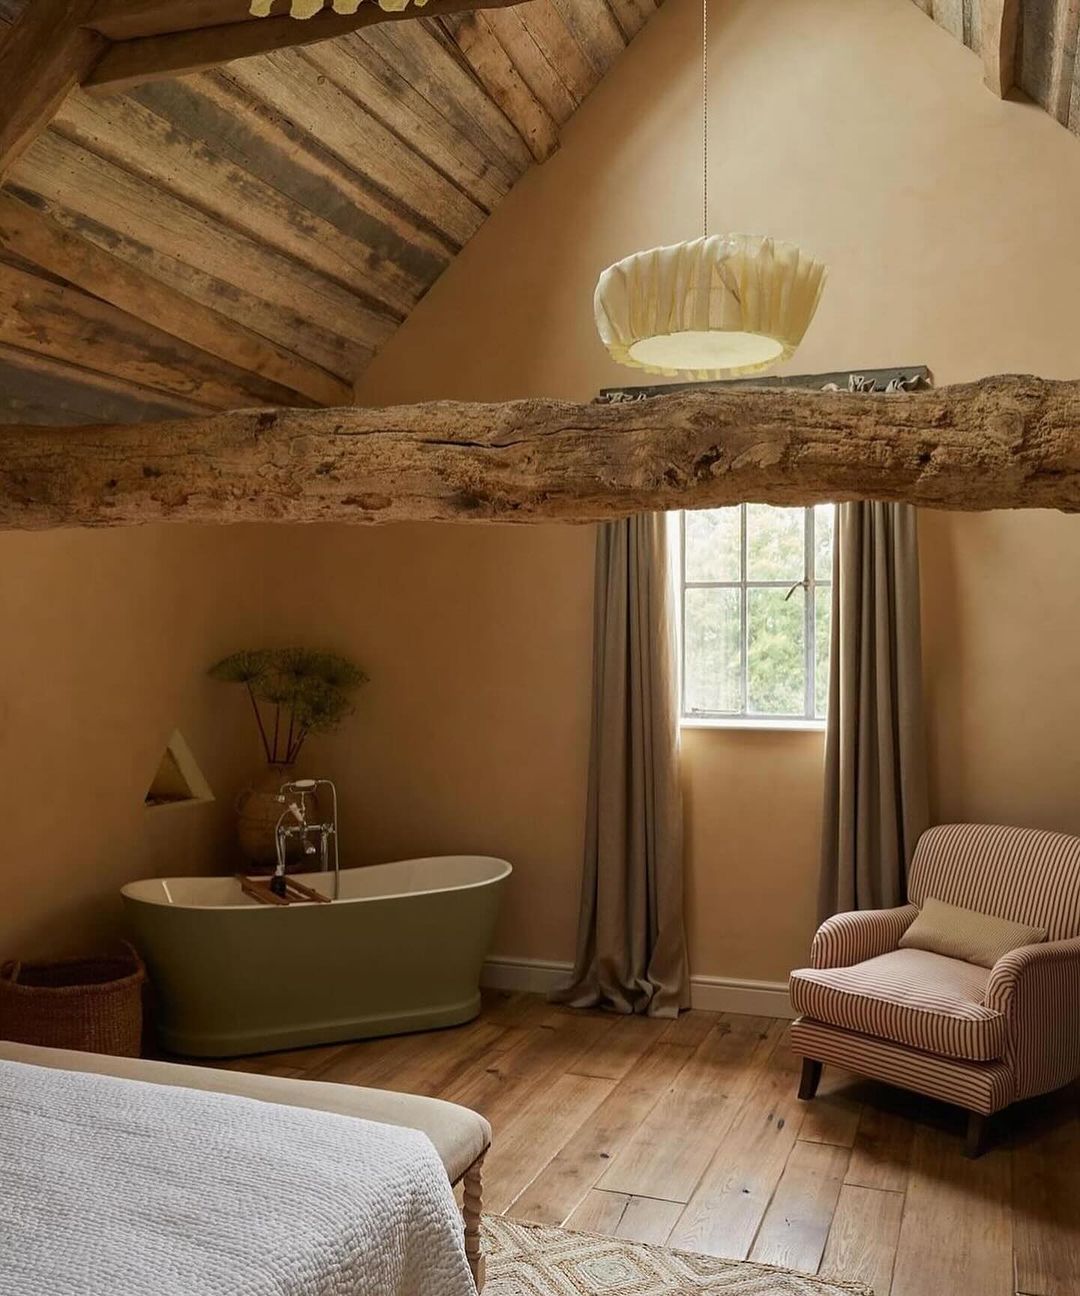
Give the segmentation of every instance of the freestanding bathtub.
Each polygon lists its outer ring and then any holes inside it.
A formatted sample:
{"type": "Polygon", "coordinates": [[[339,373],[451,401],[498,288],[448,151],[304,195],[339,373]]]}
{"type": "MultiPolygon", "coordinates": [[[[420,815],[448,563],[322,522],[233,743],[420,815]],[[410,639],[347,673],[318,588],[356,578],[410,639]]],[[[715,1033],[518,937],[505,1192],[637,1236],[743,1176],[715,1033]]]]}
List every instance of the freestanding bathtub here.
{"type": "MultiPolygon", "coordinates": [[[[340,871],[340,899],[330,904],[263,905],[244,894],[237,879],[222,877],[153,879],[131,883],[121,890],[135,942],[146,961],[154,991],[159,1038],[168,1051],[196,1057],[224,1057],[450,1026],[470,1020],[480,1012],[479,976],[491,940],[502,886],[512,870],[508,862],[476,855],[417,859],[340,871]]],[[[327,895],[332,894],[332,873],[297,874],[298,879],[327,895]]]]}

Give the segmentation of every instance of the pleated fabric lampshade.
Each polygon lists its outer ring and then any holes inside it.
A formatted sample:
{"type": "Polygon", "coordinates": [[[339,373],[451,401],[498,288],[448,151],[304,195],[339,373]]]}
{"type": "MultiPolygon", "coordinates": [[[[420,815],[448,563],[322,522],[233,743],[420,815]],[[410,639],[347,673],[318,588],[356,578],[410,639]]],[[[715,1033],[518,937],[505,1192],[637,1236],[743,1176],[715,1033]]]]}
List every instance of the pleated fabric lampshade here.
{"type": "Polygon", "coordinates": [[[696,380],[756,374],[793,355],[816,311],[826,276],[826,266],[791,243],[745,234],[719,234],[632,254],[609,267],[600,276],[593,300],[599,335],[615,361],[653,373],[696,380]]]}

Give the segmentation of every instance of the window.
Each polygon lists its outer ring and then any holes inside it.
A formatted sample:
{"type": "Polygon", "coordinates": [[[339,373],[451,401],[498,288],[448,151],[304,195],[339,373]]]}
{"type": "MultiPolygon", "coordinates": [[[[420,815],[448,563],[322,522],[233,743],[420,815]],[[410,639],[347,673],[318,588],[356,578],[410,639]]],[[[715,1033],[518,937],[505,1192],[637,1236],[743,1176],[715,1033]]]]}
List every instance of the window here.
{"type": "Polygon", "coordinates": [[[681,614],[680,618],[682,714],[685,720],[769,721],[813,723],[825,718],[828,690],[834,505],[788,508],[748,505],[680,513],[681,614]]]}

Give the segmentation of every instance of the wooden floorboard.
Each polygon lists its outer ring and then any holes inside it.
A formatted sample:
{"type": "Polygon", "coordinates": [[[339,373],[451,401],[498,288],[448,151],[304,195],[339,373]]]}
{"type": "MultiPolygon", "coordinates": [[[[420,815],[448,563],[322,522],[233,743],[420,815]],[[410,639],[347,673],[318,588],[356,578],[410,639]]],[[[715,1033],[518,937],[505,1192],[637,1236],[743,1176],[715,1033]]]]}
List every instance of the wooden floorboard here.
{"type": "Polygon", "coordinates": [[[775,1264],[865,1285],[880,1296],[1080,1296],[1080,1109],[1075,1092],[1022,1104],[998,1120],[993,1149],[976,1162],[963,1155],[963,1117],[952,1109],[826,1068],[817,1100],[807,1105],[796,1098],[798,1067],[788,1048],[784,1022],[694,1011],[666,1023],[555,1007],[534,996],[490,993],[475,1023],[429,1034],[292,1051],[229,1063],[234,1069],[382,1087],[447,1098],[482,1110],[495,1127],[486,1176],[486,1208],[516,1217],[649,1243],[775,1264]]]}
{"type": "Polygon", "coordinates": [[[1074,1105],[1063,1120],[1059,1103],[1042,1100],[1032,1112],[1036,1138],[1024,1134],[1014,1142],[1012,1200],[1017,1290],[1028,1296],[1076,1296],[1080,1291],[1080,1115],[1074,1105]]]}
{"type": "Polygon", "coordinates": [[[823,1276],[832,1276],[865,1283],[878,1296],[890,1296],[894,1261],[904,1206],[904,1194],[845,1183],[841,1189],[831,1224],[825,1251],[818,1270],[823,1276]]]}
{"type": "Polygon", "coordinates": [[[660,1041],[650,1049],[631,1073],[616,1085],[589,1121],[584,1123],[515,1202],[511,1213],[537,1222],[560,1225],[570,1216],[637,1132],[658,1102],[669,1091],[692,1055],[692,1049],[660,1041]]]}
{"type": "Polygon", "coordinates": [[[827,1143],[798,1140],[790,1153],[750,1252],[750,1259],[812,1273],[817,1271],[825,1249],[850,1154],[848,1149],[827,1143]]]}
{"type": "Polygon", "coordinates": [[[764,1018],[722,1019],[710,1032],[597,1184],[606,1190],[673,1201],[688,1201],[705,1171],[743,1096],[756,1065],[776,1046],[776,1040],[764,1018]]]}
{"type": "Polygon", "coordinates": [[[807,1106],[796,1098],[798,1065],[785,1046],[778,1046],[765,1064],[749,1075],[746,1091],[710,1161],[709,1166],[672,1235],[672,1244],[685,1249],[737,1260],[747,1258],[794,1146],[807,1106]]]}
{"type": "Polygon", "coordinates": [[[1011,1161],[1007,1152],[995,1148],[974,1162],[963,1157],[956,1132],[925,1124],[915,1130],[911,1168],[890,1296],[926,1296],[937,1291],[955,1296],[1014,1296],[1013,1265],[1013,1223],[1010,1208],[1011,1161]]]}

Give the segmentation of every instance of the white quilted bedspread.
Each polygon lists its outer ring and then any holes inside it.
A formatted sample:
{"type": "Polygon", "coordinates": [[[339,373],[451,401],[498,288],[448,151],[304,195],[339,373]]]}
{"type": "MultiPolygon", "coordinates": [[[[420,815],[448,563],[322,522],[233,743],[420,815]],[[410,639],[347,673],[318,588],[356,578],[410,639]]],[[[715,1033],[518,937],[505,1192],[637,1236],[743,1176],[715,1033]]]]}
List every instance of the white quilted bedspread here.
{"type": "Polygon", "coordinates": [[[419,1132],[237,1097],[0,1061],[0,1293],[4,1296],[476,1296],[464,1254],[461,1220],[444,1169],[429,1139],[419,1132]]]}

